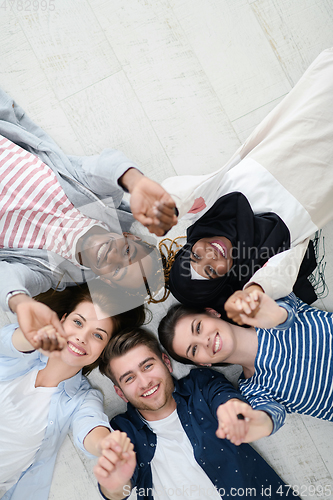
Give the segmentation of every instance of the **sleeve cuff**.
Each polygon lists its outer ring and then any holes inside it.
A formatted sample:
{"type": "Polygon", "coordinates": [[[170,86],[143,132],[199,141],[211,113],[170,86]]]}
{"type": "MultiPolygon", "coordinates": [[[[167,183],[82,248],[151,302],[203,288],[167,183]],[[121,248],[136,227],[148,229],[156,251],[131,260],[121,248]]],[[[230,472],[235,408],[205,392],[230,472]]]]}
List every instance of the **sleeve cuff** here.
{"type": "Polygon", "coordinates": [[[294,322],[295,320],[295,314],[294,310],[290,305],[285,302],[281,301],[277,301],[278,305],[286,310],[288,315],[286,321],[276,326],[275,329],[281,330],[285,330],[290,328],[294,322]]]}
{"type": "Polygon", "coordinates": [[[261,404],[259,404],[252,407],[256,410],[260,410],[265,412],[269,415],[272,420],[273,424],[273,429],[271,435],[278,431],[284,424],[286,416],[286,411],[284,407],[280,404],[272,401],[273,402],[264,402],[261,404]]]}
{"type": "Polygon", "coordinates": [[[11,291],[6,295],[6,305],[9,311],[14,312],[10,309],[9,304],[9,300],[16,295],[21,294],[22,294],[26,295],[30,297],[30,296],[29,292],[25,289],[19,289],[11,291]]]}

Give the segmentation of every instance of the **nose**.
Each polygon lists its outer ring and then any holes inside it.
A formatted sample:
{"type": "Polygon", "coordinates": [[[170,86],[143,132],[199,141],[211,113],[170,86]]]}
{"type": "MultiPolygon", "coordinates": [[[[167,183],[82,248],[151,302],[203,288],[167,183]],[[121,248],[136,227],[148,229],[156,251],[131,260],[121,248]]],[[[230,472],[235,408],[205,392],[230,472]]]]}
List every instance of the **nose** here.
{"type": "Polygon", "coordinates": [[[141,372],[137,374],[137,379],[139,383],[139,385],[142,390],[147,389],[152,385],[152,382],[149,380],[147,378],[144,373],[141,373],[141,372]]]}
{"type": "Polygon", "coordinates": [[[199,332],[201,333],[197,333],[197,334],[195,342],[205,348],[207,348],[209,347],[210,339],[211,334],[207,334],[204,332],[199,332]]]}
{"type": "Polygon", "coordinates": [[[117,245],[114,243],[113,243],[107,255],[107,263],[109,264],[113,263],[117,263],[118,254],[117,245]]]}
{"type": "Polygon", "coordinates": [[[88,332],[85,330],[81,330],[80,333],[76,334],[76,339],[79,343],[86,344],[87,340],[87,338],[88,332]]]}
{"type": "Polygon", "coordinates": [[[107,264],[116,266],[120,264],[123,265],[123,258],[120,251],[119,250],[118,246],[117,241],[114,241],[107,255],[107,264]]]}

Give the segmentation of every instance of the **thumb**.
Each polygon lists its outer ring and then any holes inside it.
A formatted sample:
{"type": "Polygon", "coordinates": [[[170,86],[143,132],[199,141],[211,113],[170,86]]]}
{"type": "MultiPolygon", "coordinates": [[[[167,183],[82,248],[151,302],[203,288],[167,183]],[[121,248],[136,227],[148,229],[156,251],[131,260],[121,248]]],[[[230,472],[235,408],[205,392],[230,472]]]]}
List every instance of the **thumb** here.
{"type": "Polygon", "coordinates": [[[245,419],[245,420],[249,422],[255,415],[255,410],[251,406],[251,405],[244,402],[240,411],[239,412],[245,419]]]}
{"type": "Polygon", "coordinates": [[[61,337],[65,337],[65,332],[63,328],[62,324],[59,319],[56,313],[53,313],[51,317],[51,323],[61,337]]]}
{"type": "Polygon", "coordinates": [[[153,224],[153,222],[154,222],[152,218],[147,216],[142,213],[138,212],[134,213],[133,211],[133,215],[136,219],[138,221],[144,226],[148,226],[153,224]]]}

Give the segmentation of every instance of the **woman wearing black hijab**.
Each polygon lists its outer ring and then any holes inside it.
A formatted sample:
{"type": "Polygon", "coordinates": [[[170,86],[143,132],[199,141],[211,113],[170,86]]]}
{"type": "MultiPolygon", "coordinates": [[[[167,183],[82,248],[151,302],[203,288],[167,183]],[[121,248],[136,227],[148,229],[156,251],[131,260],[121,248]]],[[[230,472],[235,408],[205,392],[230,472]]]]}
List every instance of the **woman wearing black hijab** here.
{"type": "MultiPolygon", "coordinates": [[[[169,288],[175,297],[184,304],[194,307],[211,307],[224,315],[224,305],[227,300],[234,292],[243,288],[257,270],[261,269],[270,257],[290,249],[290,233],[288,227],[278,215],[271,212],[255,215],[246,197],[241,192],[234,192],[219,198],[211,208],[187,230],[187,242],[177,254],[169,275],[169,288]]],[[[316,261],[312,244],[310,244],[299,273],[298,278],[293,289],[304,302],[311,303],[317,299],[314,289],[306,277],[316,268],[316,261]]]]}
{"type": "Polygon", "coordinates": [[[307,258],[300,269],[311,236],[333,217],[333,130],[332,126],[333,106],[333,50],[329,49],[320,54],[294,88],[255,130],[226,166],[215,173],[198,177],[190,176],[167,179],[163,184],[176,201],[180,214],[194,222],[187,232],[188,242],[177,254],[169,276],[169,289],[180,302],[194,306],[214,307],[222,314],[224,304],[229,317],[235,321],[239,321],[238,296],[245,298],[254,286],[276,299],[287,295],[293,290],[303,300],[309,303],[316,299],[307,277],[315,267],[313,248],[309,247],[307,258]]]}

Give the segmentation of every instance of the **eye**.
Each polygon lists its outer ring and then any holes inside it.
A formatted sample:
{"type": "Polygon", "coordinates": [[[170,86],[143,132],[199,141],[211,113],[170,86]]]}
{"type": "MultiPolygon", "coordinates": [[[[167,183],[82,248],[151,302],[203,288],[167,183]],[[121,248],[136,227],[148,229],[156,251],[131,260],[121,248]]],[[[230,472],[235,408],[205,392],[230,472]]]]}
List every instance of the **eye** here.
{"type": "Polygon", "coordinates": [[[103,336],[99,333],[95,332],[94,335],[94,337],[100,340],[103,340],[103,336]]]}
{"type": "Polygon", "coordinates": [[[210,279],[214,278],[218,275],[214,268],[210,267],[212,266],[207,266],[208,274],[209,272],[209,277],[210,279]]]}
{"type": "Polygon", "coordinates": [[[133,376],[129,376],[125,379],[125,383],[131,382],[133,380],[133,376]]]}
{"type": "Polygon", "coordinates": [[[78,319],[74,319],[73,322],[79,327],[83,326],[82,325],[82,322],[78,319]]]}
{"type": "Polygon", "coordinates": [[[197,350],[197,346],[195,346],[197,345],[193,346],[192,351],[192,356],[194,359],[197,350]]]}
{"type": "Polygon", "coordinates": [[[200,256],[193,251],[192,250],[192,255],[196,260],[200,260],[202,258],[200,256]]]}
{"type": "Polygon", "coordinates": [[[120,267],[117,267],[113,273],[113,277],[117,276],[120,270],[120,267]]]}
{"type": "Polygon", "coordinates": [[[197,334],[200,334],[201,322],[202,321],[199,321],[196,326],[196,330],[197,334]]]}
{"type": "Polygon", "coordinates": [[[129,255],[130,253],[130,248],[128,244],[125,250],[125,255],[129,255]]]}
{"type": "Polygon", "coordinates": [[[148,364],[144,366],[144,370],[146,370],[150,369],[153,365],[151,362],[150,364],[148,364]]]}

